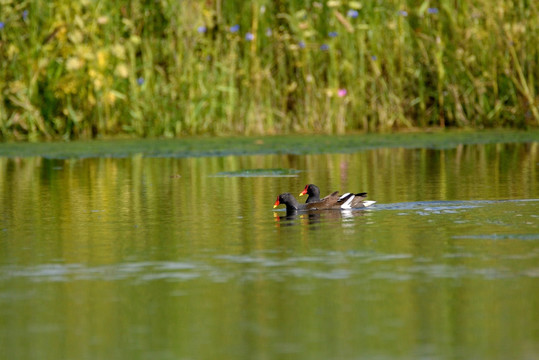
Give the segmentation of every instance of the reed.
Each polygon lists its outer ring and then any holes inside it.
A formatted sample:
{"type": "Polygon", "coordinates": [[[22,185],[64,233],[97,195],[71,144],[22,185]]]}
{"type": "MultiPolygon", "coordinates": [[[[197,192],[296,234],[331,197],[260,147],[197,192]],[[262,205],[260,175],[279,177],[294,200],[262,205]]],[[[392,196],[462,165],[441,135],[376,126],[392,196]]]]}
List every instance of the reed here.
{"type": "Polygon", "coordinates": [[[206,1],[136,0],[131,1],[3,0],[0,5],[0,139],[83,138],[118,135],[171,137],[192,134],[268,134],[298,132],[339,133],[354,131],[387,131],[404,128],[447,127],[535,127],[539,125],[539,47],[539,3],[524,0],[416,1],[388,0],[383,2],[278,0],[268,1],[210,0],[206,1]]]}

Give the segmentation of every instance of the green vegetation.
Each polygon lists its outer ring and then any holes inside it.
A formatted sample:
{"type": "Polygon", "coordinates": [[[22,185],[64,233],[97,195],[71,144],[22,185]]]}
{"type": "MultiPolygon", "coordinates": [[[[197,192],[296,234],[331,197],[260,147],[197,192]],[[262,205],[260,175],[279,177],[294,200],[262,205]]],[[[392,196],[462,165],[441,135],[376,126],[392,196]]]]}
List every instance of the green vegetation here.
{"type": "Polygon", "coordinates": [[[539,47],[539,3],[525,0],[415,1],[411,0],[359,1],[239,0],[178,1],[174,0],[93,1],[41,0],[0,0],[0,139],[85,138],[123,134],[134,136],[177,136],[187,134],[249,134],[302,132],[343,133],[350,130],[381,131],[413,127],[535,127],[539,125],[539,47]]]}

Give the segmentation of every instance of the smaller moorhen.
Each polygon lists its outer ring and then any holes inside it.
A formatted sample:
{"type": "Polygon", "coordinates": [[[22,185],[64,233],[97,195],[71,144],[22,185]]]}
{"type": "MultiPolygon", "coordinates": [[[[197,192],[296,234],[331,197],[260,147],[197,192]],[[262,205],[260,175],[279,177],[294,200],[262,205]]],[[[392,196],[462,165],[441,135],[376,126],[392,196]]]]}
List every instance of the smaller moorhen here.
{"type": "Polygon", "coordinates": [[[356,195],[350,193],[340,196],[337,191],[316,202],[306,203],[302,204],[297,201],[291,193],[284,193],[279,195],[274,205],[274,208],[282,204],[286,205],[287,212],[298,211],[321,210],[339,210],[352,209],[352,205],[353,201],[356,197],[356,195]]]}
{"type": "Polygon", "coordinates": [[[316,202],[320,201],[320,190],[316,185],[312,184],[307,184],[304,189],[299,195],[300,197],[307,194],[308,196],[306,200],[306,203],[316,202]]]}
{"type": "MultiPolygon", "coordinates": [[[[306,203],[310,203],[317,202],[321,201],[320,196],[320,189],[316,185],[312,184],[307,184],[304,189],[299,195],[300,196],[307,194],[308,196],[306,203]]],[[[367,196],[367,192],[362,192],[364,193],[351,194],[355,196],[351,201],[351,208],[361,208],[369,206],[375,203],[377,201],[369,201],[365,200],[367,196]]],[[[346,193],[340,197],[344,198],[352,193],[346,193]]],[[[335,193],[328,195],[331,196],[335,193]]],[[[323,198],[322,200],[327,199],[323,198]]]]}

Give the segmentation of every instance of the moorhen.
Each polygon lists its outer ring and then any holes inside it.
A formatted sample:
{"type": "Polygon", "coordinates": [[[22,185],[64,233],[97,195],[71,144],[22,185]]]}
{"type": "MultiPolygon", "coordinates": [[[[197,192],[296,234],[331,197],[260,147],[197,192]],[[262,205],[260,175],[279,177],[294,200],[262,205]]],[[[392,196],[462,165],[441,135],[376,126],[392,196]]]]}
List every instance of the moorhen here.
{"type": "Polygon", "coordinates": [[[274,208],[281,204],[286,205],[287,212],[302,210],[304,211],[315,210],[337,210],[352,209],[352,205],[353,201],[356,197],[356,195],[350,193],[340,196],[337,191],[316,202],[300,204],[291,193],[284,193],[279,195],[274,205],[274,208]]]}
{"type": "MultiPolygon", "coordinates": [[[[320,196],[320,190],[316,185],[312,184],[307,184],[304,189],[299,195],[300,196],[307,194],[308,196],[306,203],[310,203],[317,202],[321,201],[320,196]]],[[[375,203],[377,201],[369,201],[365,200],[367,196],[367,192],[362,192],[364,193],[351,194],[355,196],[354,197],[351,202],[351,208],[361,208],[369,206],[375,203]]],[[[346,193],[341,196],[341,198],[347,197],[346,196],[352,193],[346,193]]],[[[335,193],[332,194],[327,196],[333,196],[335,193]]],[[[326,197],[321,200],[327,199],[326,197]]]]}
{"type": "Polygon", "coordinates": [[[300,197],[306,194],[308,195],[307,200],[306,198],[306,203],[316,202],[320,201],[320,190],[316,185],[312,184],[307,184],[304,189],[299,195],[300,197]]]}

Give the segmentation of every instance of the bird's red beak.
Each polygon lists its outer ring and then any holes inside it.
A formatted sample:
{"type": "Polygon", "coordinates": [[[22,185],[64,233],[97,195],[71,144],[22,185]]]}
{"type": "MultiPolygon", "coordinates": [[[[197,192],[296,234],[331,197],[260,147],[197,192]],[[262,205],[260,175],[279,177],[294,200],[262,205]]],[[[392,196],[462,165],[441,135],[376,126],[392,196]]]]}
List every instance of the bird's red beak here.
{"type": "Polygon", "coordinates": [[[308,185],[306,185],[304,189],[299,195],[299,196],[303,196],[303,195],[307,194],[308,185]]]}
{"type": "Polygon", "coordinates": [[[280,202],[278,197],[273,207],[274,208],[276,208],[279,204],[280,206],[280,202]]]}

